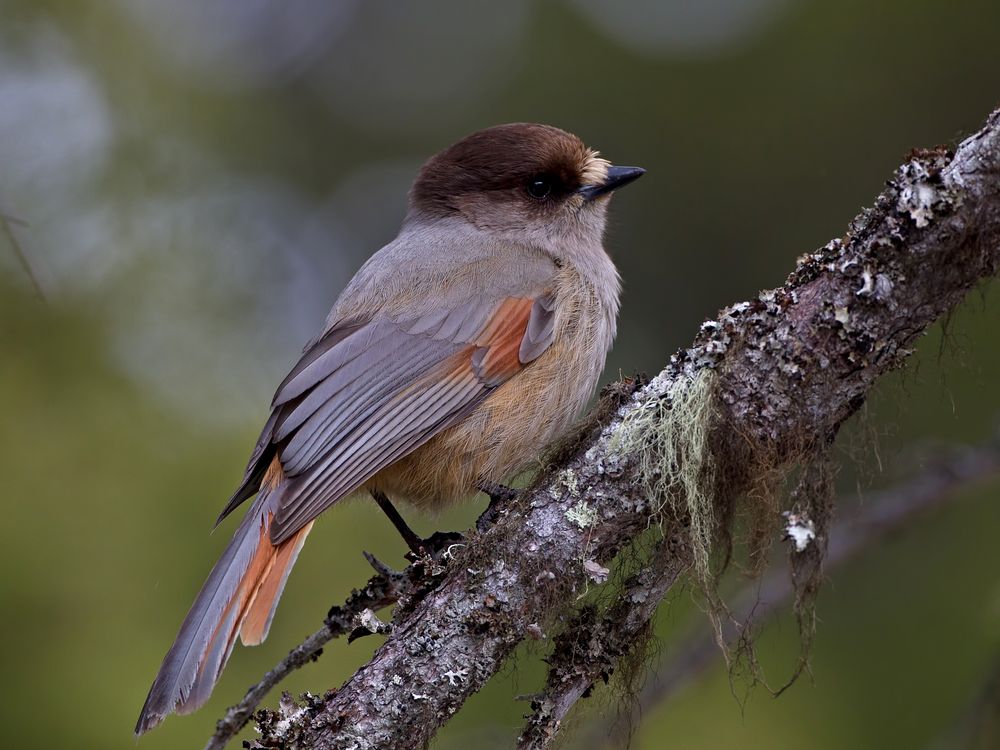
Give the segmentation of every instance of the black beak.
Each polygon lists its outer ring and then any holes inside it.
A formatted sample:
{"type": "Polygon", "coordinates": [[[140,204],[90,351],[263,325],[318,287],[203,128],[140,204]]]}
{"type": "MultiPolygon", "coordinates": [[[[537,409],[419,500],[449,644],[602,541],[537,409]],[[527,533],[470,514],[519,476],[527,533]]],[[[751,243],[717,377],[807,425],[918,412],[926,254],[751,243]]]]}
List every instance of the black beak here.
{"type": "Polygon", "coordinates": [[[587,185],[579,188],[577,192],[584,197],[585,201],[589,201],[618,189],[642,176],[646,170],[638,167],[630,167],[612,166],[608,168],[606,177],[602,183],[595,185],[587,185]]]}

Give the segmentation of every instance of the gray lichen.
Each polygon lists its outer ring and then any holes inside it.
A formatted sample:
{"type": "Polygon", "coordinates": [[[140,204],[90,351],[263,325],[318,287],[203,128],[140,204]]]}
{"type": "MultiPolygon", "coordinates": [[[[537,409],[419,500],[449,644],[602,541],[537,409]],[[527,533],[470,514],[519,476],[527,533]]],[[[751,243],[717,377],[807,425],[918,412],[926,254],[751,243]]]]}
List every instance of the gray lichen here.
{"type": "Polygon", "coordinates": [[[585,529],[594,525],[598,521],[599,516],[595,510],[585,501],[580,501],[568,509],[565,513],[566,519],[577,525],[581,529],[585,529]]]}
{"type": "MultiPolygon", "coordinates": [[[[718,418],[715,396],[716,373],[711,369],[703,368],[692,378],[680,377],[665,383],[659,398],[650,398],[628,414],[611,437],[609,449],[613,453],[630,455],[637,464],[639,474],[656,513],[661,513],[668,507],[689,520],[691,543],[697,576],[705,582],[711,579],[710,560],[717,522],[712,492],[715,484],[715,469],[710,443],[711,432],[718,418]]],[[[649,387],[654,389],[660,386],[654,380],[649,387]]]]}

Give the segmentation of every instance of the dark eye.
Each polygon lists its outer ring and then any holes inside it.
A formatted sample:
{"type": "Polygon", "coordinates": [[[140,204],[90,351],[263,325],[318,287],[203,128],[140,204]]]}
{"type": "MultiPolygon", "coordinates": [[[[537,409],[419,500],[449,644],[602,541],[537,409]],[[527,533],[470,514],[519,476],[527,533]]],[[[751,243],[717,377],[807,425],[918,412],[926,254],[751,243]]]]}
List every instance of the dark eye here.
{"type": "Polygon", "coordinates": [[[553,187],[553,181],[551,177],[544,175],[540,175],[530,179],[527,185],[527,191],[530,196],[537,200],[545,200],[551,194],[553,187]]]}

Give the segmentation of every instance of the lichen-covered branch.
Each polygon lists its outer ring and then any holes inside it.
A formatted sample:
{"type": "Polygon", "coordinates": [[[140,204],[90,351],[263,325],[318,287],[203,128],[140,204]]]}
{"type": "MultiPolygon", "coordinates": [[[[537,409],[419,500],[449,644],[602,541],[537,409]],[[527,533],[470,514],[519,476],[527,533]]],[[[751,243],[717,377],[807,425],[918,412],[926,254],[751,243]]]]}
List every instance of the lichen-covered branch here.
{"type": "MultiPolygon", "coordinates": [[[[549,746],[556,735],[563,720],[579,699],[586,696],[599,679],[607,680],[617,665],[645,642],[644,635],[661,601],[688,565],[687,538],[674,527],[657,544],[648,564],[624,584],[615,604],[604,613],[599,613],[595,607],[586,607],[574,617],[556,640],[545,689],[532,702],[532,712],[518,740],[519,750],[540,750],[549,746]]],[[[608,575],[605,568],[598,578],[608,575]]]]}
{"type": "MultiPolygon", "coordinates": [[[[936,455],[923,469],[916,471],[905,480],[868,496],[854,515],[837,523],[831,531],[826,566],[827,573],[877,545],[879,541],[977,485],[1000,477],[1000,432],[980,445],[953,447],[936,455]]],[[[658,663],[653,666],[632,712],[634,720],[662,705],[718,662],[720,652],[714,637],[706,628],[692,624],[688,631],[674,639],[658,663]]],[[[751,620],[762,622],[795,593],[786,567],[776,566],[761,579],[748,585],[731,600],[732,619],[727,621],[723,636],[731,645],[746,634],[740,629],[751,620]]],[[[627,744],[627,730],[633,724],[618,717],[595,721],[579,744],[583,747],[597,747],[617,732],[622,746],[627,744]]],[[[559,699],[547,685],[545,696],[538,702],[558,703],[559,699]]]]}
{"type": "Polygon", "coordinates": [[[483,534],[472,537],[435,586],[396,611],[393,632],[368,662],[337,691],[307,706],[283,725],[282,745],[309,748],[420,748],[496,672],[517,645],[570,607],[594,565],[605,566],[659,515],[686,522],[696,570],[705,560],[697,545],[726,532],[732,507],[718,502],[747,491],[752,499],[764,478],[828,445],[845,419],[855,412],[879,377],[902,364],[916,338],[1000,266],[1000,113],[993,113],[983,129],[962,143],[953,155],[943,149],[913,153],[874,204],[854,221],[847,235],[802,258],[783,286],[723,311],[717,320],[705,324],[690,349],[678,353],[663,372],[618,400],[605,399],[603,412],[553,460],[553,466],[483,534]],[[705,398],[684,397],[695,386],[705,398]]]}

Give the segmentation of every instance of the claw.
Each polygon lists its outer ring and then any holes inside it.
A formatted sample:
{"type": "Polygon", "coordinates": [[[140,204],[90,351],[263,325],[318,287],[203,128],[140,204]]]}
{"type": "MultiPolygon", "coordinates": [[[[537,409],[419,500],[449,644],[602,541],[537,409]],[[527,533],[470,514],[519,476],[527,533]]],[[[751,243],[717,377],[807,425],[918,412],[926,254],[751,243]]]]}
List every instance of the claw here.
{"type": "Polygon", "coordinates": [[[416,548],[405,554],[408,559],[414,562],[421,557],[427,555],[436,558],[446,552],[452,545],[464,543],[467,539],[461,532],[443,532],[439,531],[426,538],[418,540],[416,548]]]}

